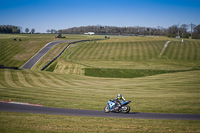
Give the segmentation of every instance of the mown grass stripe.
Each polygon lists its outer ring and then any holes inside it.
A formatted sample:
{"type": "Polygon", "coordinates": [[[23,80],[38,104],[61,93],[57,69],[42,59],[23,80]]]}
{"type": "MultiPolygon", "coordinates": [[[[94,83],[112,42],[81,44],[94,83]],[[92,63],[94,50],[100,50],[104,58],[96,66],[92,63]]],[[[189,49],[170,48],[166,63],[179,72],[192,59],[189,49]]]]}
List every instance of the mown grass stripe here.
{"type": "Polygon", "coordinates": [[[130,43],[124,43],[125,47],[124,46],[123,55],[124,55],[123,58],[124,56],[123,60],[126,61],[128,60],[128,54],[129,48],[128,50],[129,44],[130,43]]]}
{"type": "Polygon", "coordinates": [[[140,51],[140,47],[137,41],[135,45],[136,47],[136,51],[135,52],[137,53],[136,60],[139,60],[140,58],[140,54],[139,56],[140,51]]]}
{"type": "Polygon", "coordinates": [[[91,46],[90,51],[88,51],[88,55],[87,56],[89,60],[93,59],[93,56],[96,54],[94,52],[97,47],[98,44],[94,42],[91,46]]]}
{"type": "Polygon", "coordinates": [[[71,80],[65,78],[67,77],[57,76],[59,75],[54,75],[56,79],[57,77],[57,79],[62,81],[67,83],[65,84],[69,84],[68,85],[73,87],[74,86],[76,85],[72,82],[71,81],[71,80]]]}
{"type": "Polygon", "coordinates": [[[24,78],[27,82],[29,84],[32,86],[37,87],[41,87],[39,85],[35,84],[31,77],[32,76],[32,72],[30,71],[23,70],[21,71],[24,76],[24,78]],[[30,77],[30,75],[31,75],[31,76],[30,77]]]}
{"type": "Polygon", "coordinates": [[[73,51],[72,52],[69,56],[68,58],[71,59],[79,59],[77,58],[81,55],[79,54],[84,52],[81,50],[84,50],[84,47],[87,45],[85,43],[81,43],[77,46],[78,48],[73,51]],[[77,55],[77,53],[78,53],[78,54],[77,55]]]}
{"type": "Polygon", "coordinates": [[[176,53],[177,47],[176,42],[173,42],[173,44],[171,46],[172,51],[171,52],[169,56],[170,59],[174,58],[174,57],[176,53]]]}
{"type": "Polygon", "coordinates": [[[33,83],[34,84],[38,86],[39,87],[50,87],[46,85],[42,82],[41,83],[41,79],[40,81],[38,77],[36,77],[35,73],[28,73],[28,75],[33,83]]]}
{"type": "Polygon", "coordinates": [[[138,59],[143,60],[145,55],[144,49],[143,45],[144,47],[143,43],[140,43],[139,45],[140,53],[139,54],[140,58],[138,59]]]}
{"type": "Polygon", "coordinates": [[[23,75],[22,71],[18,71],[17,74],[18,78],[20,83],[24,85],[22,86],[29,87],[33,87],[33,86],[29,84],[25,78],[24,73],[23,75]]]}
{"type": "MultiPolygon", "coordinates": [[[[24,89],[25,90],[19,90],[13,89],[15,90],[2,91],[4,96],[4,97],[13,98],[11,99],[17,101],[19,100],[24,102],[29,101],[34,101],[36,100],[42,102],[40,101],[46,100],[44,101],[48,100],[52,100],[55,101],[64,98],[66,95],[66,91],[62,92],[58,91],[51,91],[45,92],[45,90],[43,91],[38,90],[38,92],[28,91],[24,89]]],[[[69,94],[68,91],[67,93],[69,94]]],[[[29,90],[31,90],[30,88],[29,90]]]]}
{"type": "Polygon", "coordinates": [[[101,55],[100,58],[101,56],[101,60],[107,60],[108,56],[107,58],[106,54],[108,52],[107,48],[107,44],[105,43],[104,43],[101,55]]]}
{"type": "Polygon", "coordinates": [[[199,45],[196,41],[195,43],[195,47],[196,45],[195,51],[196,49],[195,54],[196,52],[196,59],[195,57],[196,61],[199,60],[200,60],[200,42],[199,45]]]}
{"type": "Polygon", "coordinates": [[[183,45],[180,47],[182,47],[180,52],[179,57],[178,59],[181,60],[185,60],[184,57],[186,49],[186,44],[182,43],[184,44],[180,44],[183,45]]]}
{"type": "Polygon", "coordinates": [[[192,56],[192,51],[193,51],[191,47],[191,44],[190,47],[188,49],[187,60],[190,61],[192,56]]]}
{"type": "Polygon", "coordinates": [[[102,44],[100,44],[98,50],[98,52],[96,54],[96,59],[98,60],[102,60],[102,58],[104,51],[103,51],[105,46],[107,45],[104,43],[102,44]]]}
{"type": "MultiPolygon", "coordinates": [[[[1,44],[1,50],[4,51],[8,50],[10,46],[11,47],[13,46],[8,44],[10,43],[5,44],[7,43],[3,42],[5,43],[0,42],[1,44]]],[[[1,52],[0,54],[1,56],[1,52]]]]}
{"type": "Polygon", "coordinates": [[[110,53],[112,49],[112,44],[110,43],[105,44],[107,45],[107,47],[104,55],[103,60],[108,60],[106,61],[110,60],[110,53]]]}
{"type": "Polygon", "coordinates": [[[95,45],[95,50],[94,48],[93,54],[90,55],[90,59],[93,60],[97,60],[99,58],[96,56],[99,51],[99,50],[103,44],[104,43],[100,43],[100,44],[95,45]]]}
{"type": "MultiPolygon", "coordinates": [[[[99,47],[101,47],[102,43],[97,43],[99,44],[95,43],[91,49],[90,47],[91,52],[87,54],[89,55],[86,57],[90,60],[96,60],[97,56],[96,58],[96,54],[100,51],[98,51],[99,47]]],[[[87,60],[86,58],[85,60],[87,60]]]]}
{"type": "Polygon", "coordinates": [[[114,61],[117,60],[118,56],[118,43],[116,41],[114,44],[114,48],[113,51],[114,49],[113,55],[113,59],[114,61]]]}
{"type": "Polygon", "coordinates": [[[6,81],[5,80],[4,70],[2,69],[0,69],[0,84],[5,87],[8,87],[8,85],[6,81]]]}
{"type": "Polygon", "coordinates": [[[131,43],[129,43],[131,42],[127,43],[126,54],[125,58],[127,62],[128,61],[132,60],[131,57],[132,52],[131,47],[131,43]]]}
{"type": "Polygon", "coordinates": [[[68,86],[68,84],[67,83],[62,81],[63,80],[58,80],[60,79],[56,78],[53,76],[49,74],[45,74],[46,78],[50,79],[56,84],[60,86],[68,86]]]}
{"type": "Polygon", "coordinates": [[[84,48],[81,52],[83,53],[80,53],[80,57],[79,55],[77,59],[80,60],[80,59],[83,60],[87,60],[90,53],[89,52],[91,44],[90,43],[86,43],[84,44],[85,46],[84,48]]]}
{"type": "Polygon", "coordinates": [[[169,43],[167,48],[165,52],[163,53],[166,54],[167,58],[169,58],[170,59],[172,55],[174,49],[172,48],[173,46],[172,42],[170,43],[169,43]]]}
{"type": "Polygon", "coordinates": [[[47,77],[46,76],[45,74],[41,73],[35,73],[36,75],[42,82],[43,83],[48,86],[57,87],[62,87],[56,83],[52,80],[47,77]]]}
{"type": "Polygon", "coordinates": [[[194,54],[193,52],[194,55],[193,58],[194,61],[198,60],[197,59],[198,51],[197,47],[195,43],[193,43],[194,54]]]}
{"type": "Polygon", "coordinates": [[[118,59],[121,60],[125,59],[124,58],[124,52],[125,46],[126,46],[124,42],[123,42],[119,44],[119,55],[118,59]]]}
{"type": "Polygon", "coordinates": [[[152,52],[153,54],[153,50],[152,45],[151,43],[147,43],[147,47],[148,55],[148,59],[152,59],[153,57],[152,52]]]}
{"type": "Polygon", "coordinates": [[[111,50],[109,56],[110,57],[109,60],[114,60],[115,59],[116,49],[116,43],[110,43],[108,44],[112,45],[111,50]]]}
{"type": "Polygon", "coordinates": [[[82,60],[85,60],[89,59],[90,55],[90,53],[94,44],[92,43],[88,43],[84,45],[88,45],[87,46],[85,49],[84,56],[83,54],[82,60]]]}
{"type": "Polygon", "coordinates": [[[126,61],[131,60],[131,46],[130,42],[126,44],[128,45],[127,46],[126,57],[125,56],[126,61]]]}
{"type": "Polygon", "coordinates": [[[141,53],[143,56],[143,58],[141,59],[146,60],[147,56],[146,45],[144,41],[141,45],[142,49],[142,53],[141,53]]]}
{"type": "Polygon", "coordinates": [[[12,78],[12,74],[11,71],[13,70],[6,70],[4,71],[5,81],[8,85],[8,86],[12,87],[16,87],[17,88],[18,87],[14,82],[12,78]]]}
{"type": "Polygon", "coordinates": [[[154,57],[154,58],[158,58],[160,54],[160,53],[162,50],[164,46],[164,44],[161,44],[156,42],[152,42],[152,44],[154,51],[153,49],[154,57]]]}
{"type": "Polygon", "coordinates": [[[2,52],[1,58],[1,62],[3,62],[5,66],[6,65],[9,66],[7,65],[11,66],[12,64],[12,62],[8,60],[12,59],[12,57],[16,54],[17,50],[18,49],[14,50],[15,48],[16,47],[12,47],[12,48],[2,52]],[[10,63],[11,63],[11,64],[10,65],[10,63]]]}
{"type": "MultiPolygon", "coordinates": [[[[149,42],[151,45],[153,50],[152,51],[154,59],[155,57],[156,59],[159,55],[157,52],[157,47],[155,42],[149,42]]],[[[159,50],[159,52],[160,52],[160,51],[159,50]]]]}
{"type": "Polygon", "coordinates": [[[137,44],[136,43],[132,43],[131,48],[132,51],[131,56],[131,60],[137,60],[137,52],[138,52],[137,48],[137,44]]]}
{"type": "Polygon", "coordinates": [[[160,53],[162,50],[166,42],[160,41],[156,42],[155,43],[156,49],[155,53],[156,51],[156,57],[158,58],[160,53]]]}
{"type": "Polygon", "coordinates": [[[182,47],[181,43],[177,43],[177,48],[175,54],[174,59],[178,60],[179,58],[177,57],[181,54],[179,54],[181,51],[182,47]]]}
{"type": "Polygon", "coordinates": [[[20,82],[18,74],[18,70],[13,70],[15,71],[11,71],[12,78],[14,83],[18,86],[21,87],[25,87],[23,83],[20,82]]]}

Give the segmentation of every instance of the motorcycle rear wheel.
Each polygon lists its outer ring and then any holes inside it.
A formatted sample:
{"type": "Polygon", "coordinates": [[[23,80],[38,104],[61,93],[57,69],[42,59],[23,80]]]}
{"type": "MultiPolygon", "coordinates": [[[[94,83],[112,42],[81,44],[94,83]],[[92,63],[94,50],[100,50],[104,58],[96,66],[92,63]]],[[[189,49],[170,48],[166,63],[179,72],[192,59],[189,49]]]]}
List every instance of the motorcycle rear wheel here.
{"type": "Polygon", "coordinates": [[[130,106],[124,106],[127,108],[125,109],[126,110],[122,109],[122,113],[129,113],[130,111],[130,106]]]}

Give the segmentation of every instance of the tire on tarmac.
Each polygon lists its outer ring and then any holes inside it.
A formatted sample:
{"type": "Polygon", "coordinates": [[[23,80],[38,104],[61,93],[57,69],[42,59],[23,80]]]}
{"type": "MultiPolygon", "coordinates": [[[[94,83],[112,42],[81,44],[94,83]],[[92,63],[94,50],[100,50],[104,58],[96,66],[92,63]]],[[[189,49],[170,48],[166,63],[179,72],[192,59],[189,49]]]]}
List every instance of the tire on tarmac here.
{"type": "Polygon", "coordinates": [[[122,113],[129,113],[130,111],[130,106],[125,106],[126,108],[126,110],[122,110],[122,113]]]}
{"type": "Polygon", "coordinates": [[[104,111],[105,113],[109,113],[110,111],[110,107],[109,106],[105,106],[104,111]]]}

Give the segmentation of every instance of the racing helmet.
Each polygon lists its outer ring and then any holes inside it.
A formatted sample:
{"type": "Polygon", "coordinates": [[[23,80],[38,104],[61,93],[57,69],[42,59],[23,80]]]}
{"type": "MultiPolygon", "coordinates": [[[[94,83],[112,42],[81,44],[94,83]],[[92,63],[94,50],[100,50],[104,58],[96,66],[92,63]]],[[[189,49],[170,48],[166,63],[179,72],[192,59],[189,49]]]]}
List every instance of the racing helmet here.
{"type": "Polygon", "coordinates": [[[118,94],[117,97],[119,99],[123,98],[122,97],[122,94],[118,94]]]}

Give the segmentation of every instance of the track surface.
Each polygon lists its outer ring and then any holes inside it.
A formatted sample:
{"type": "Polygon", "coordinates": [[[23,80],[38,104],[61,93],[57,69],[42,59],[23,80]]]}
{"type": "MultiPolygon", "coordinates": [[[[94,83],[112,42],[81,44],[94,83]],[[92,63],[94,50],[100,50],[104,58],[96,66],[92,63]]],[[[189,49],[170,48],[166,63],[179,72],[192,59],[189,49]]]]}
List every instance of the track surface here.
{"type": "Polygon", "coordinates": [[[117,113],[104,113],[103,111],[85,110],[71,109],[57,108],[47,107],[33,106],[16,104],[10,103],[6,103],[0,102],[0,111],[15,112],[27,113],[46,114],[60,115],[79,116],[100,117],[109,117],[122,118],[126,118],[145,119],[163,119],[182,120],[200,120],[200,114],[176,114],[158,113],[143,113],[131,112],[127,114],[117,113]]]}
{"type": "Polygon", "coordinates": [[[24,69],[31,69],[44,55],[54,46],[59,43],[63,42],[67,42],[76,41],[74,40],[65,40],[61,41],[57,41],[51,42],[47,44],[37,53],[30,59],[20,68],[24,69]]]}

